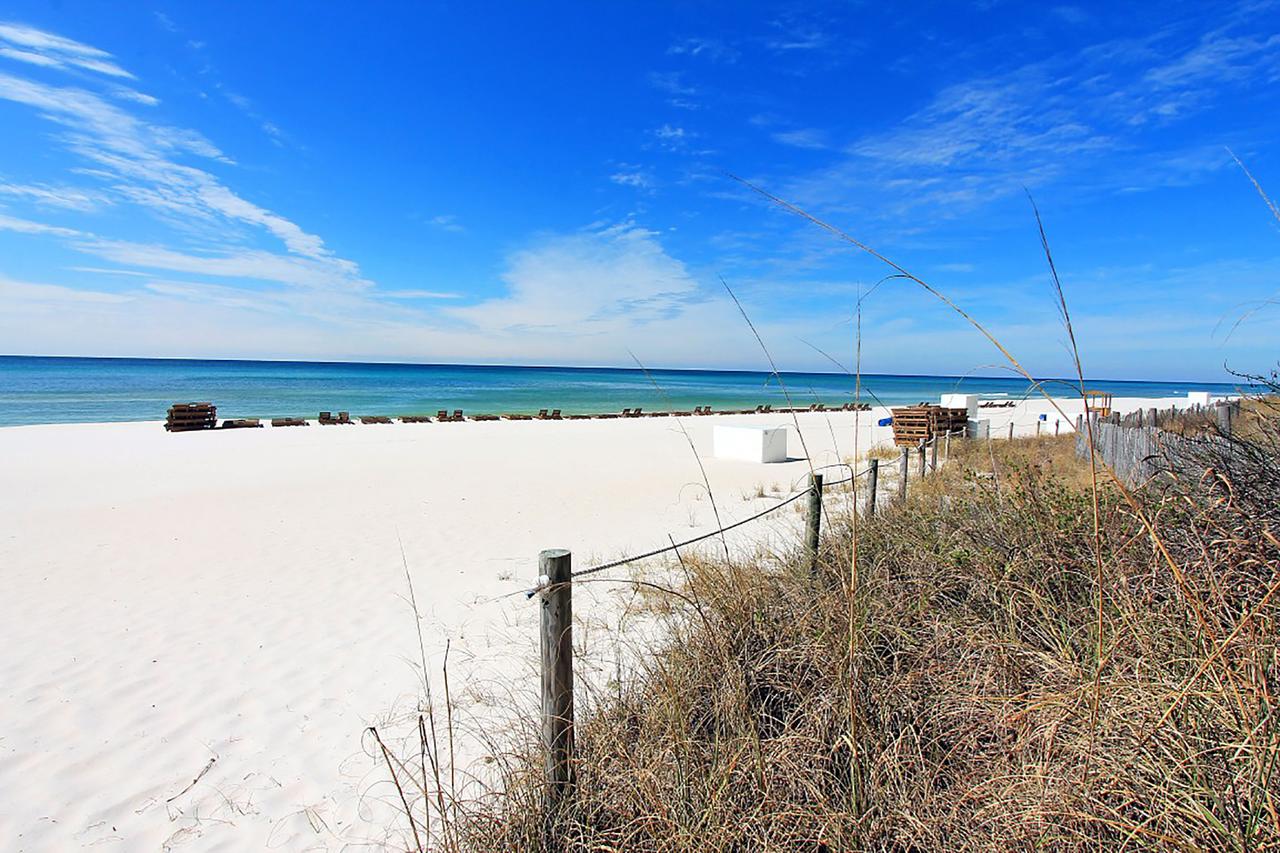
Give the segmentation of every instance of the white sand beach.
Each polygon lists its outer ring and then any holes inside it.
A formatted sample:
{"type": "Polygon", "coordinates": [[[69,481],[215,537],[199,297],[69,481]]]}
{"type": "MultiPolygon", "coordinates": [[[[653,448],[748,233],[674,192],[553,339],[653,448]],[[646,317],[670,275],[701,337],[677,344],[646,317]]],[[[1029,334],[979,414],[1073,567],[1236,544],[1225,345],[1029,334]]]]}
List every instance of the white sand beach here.
{"type": "MultiPolygon", "coordinates": [[[[405,563],[414,582],[436,697],[446,642],[453,690],[465,707],[496,720],[516,712],[511,696],[536,697],[537,607],[517,593],[533,583],[540,548],[569,547],[577,568],[714,529],[715,521],[693,453],[674,418],[328,426],[167,434],[157,422],[0,428],[0,564],[5,582],[0,602],[0,837],[10,850],[337,850],[385,840],[383,769],[370,752],[363,729],[414,707],[419,696],[418,639],[407,597],[405,563]]],[[[828,465],[853,457],[855,416],[860,425],[859,452],[892,440],[879,411],[798,414],[805,445],[787,414],[683,418],[726,523],[749,516],[802,486],[810,465],[828,465]],[[788,426],[790,461],[768,465],[713,458],[711,426],[723,423],[788,426]]],[[[1042,400],[982,412],[999,440],[1012,419],[1019,435],[1033,434],[1040,414],[1050,435],[1058,415],[1042,400]]],[[[737,548],[794,530],[800,515],[784,511],[733,533],[737,548]]],[[[1120,412],[1186,401],[1117,399],[1120,412]]],[[[577,617],[607,621],[610,614],[583,606],[577,617]]],[[[1061,403],[1072,420],[1080,403],[1061,403]]]]}

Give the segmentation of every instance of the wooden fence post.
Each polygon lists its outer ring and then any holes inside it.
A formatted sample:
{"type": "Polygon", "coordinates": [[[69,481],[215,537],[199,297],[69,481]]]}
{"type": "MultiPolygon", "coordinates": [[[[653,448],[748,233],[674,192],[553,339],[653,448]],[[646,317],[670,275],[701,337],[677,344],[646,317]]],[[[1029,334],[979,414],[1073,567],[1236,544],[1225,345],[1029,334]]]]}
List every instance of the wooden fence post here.
{"type": "Polygon", "coordinates": [[[935,435],[930,442],[930,470],[936,472],[938,465],[938,437],[935,435]]]}
{"type": "Polygon", "coordinates": [[[944,440],[944,465],[949,459],[949,447],[952,431],[948,431],[945,435],[944,440]]]}
{"type": "Polygon", "coordinates": [[[869,489],[866,501],[866,516],[874,516],[876,511],[876,505],[879,459],[871,459],[869,463],[868,475],[869,489]]]}
{"type": "Polygon", "coordinates": [[[909,449],[903,446],[899,465],[900,469],[899,486],[899,500],[905,500],[907,493],[908,470],[909,464],[908,460],[909,454],[909,449]]]}
{"type": "Polygon", "coordinates": [[[918,445],[918,475],[922,480],[926,473],[926,458],[925,441],[922,439],[918,445]]]}
{"type": "Polygon", "coordinates": [[[811,472],[809,481],[808,508],[808,513],[806,521],[806,557],[811,574],[817,574],[821,521],[823,475],[811,472]]]}
{"type": "Polygon", "coordinates": [[[1232,432],[1232,420],[1233,408],[1229,403],[1222,402],[1216,406],[1216,421],[1219,432],[1225,436],[1230,436],[1232,432]]]}
{"type": "Polygon", "coordinates": [[[1075,430],[1078,433],[1084,433],[1084,419],[1085,415],[1082,413],[1077,416],[1075,430]]]}
{"type": "Polygon", "coordinates": [[[1147,409],[1147,421],[1146,426],[1155,429],[1158,425],[1158,413],[1156,408],[1152,407],[1147,409]]]}
{"type": "Polygon", "coordinates": [[[1055,419],[1055,431],[1054,433],[1055,437],[1059,435],[1060,429],[1060,419],[1055,419]]]}
{"type": "Polygon", "coordinates": [[[572,611],[571,551],[563,549],[548,549],[539,553],[539,574],[546,579],[541,595],[541,684],[543,723],[543,744],[546,751],[546,800],[549,814],[573,788],[574,737],[572,611]]]}

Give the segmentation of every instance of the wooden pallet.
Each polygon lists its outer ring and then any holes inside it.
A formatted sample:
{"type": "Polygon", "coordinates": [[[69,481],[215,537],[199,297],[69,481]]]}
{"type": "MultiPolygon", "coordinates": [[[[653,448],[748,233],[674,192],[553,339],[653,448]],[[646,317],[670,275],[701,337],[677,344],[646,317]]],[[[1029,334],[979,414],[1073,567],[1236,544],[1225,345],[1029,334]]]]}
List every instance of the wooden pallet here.
{"type": "Polygon", "coordinates": [[[895,446],[916,446],[922,441],[927,441],[931,436],[931,420],[930,405],[893,408],[891,412],[895,446]]]}
{"type": "Polygon", "coordinates": [[[175,403],[169,408],[165,426],[166,431],[187,431],[207,429],[213,429],[217,427],[216,408],[212,403],[175,403]]]}
{"type": "Polygon", "coordinates": [[[922,441],[929,441],[934,438],[949,434],[963,434],[967,426],[968,412],[963,408],[945,408],[932,404],[918,405],[891,409],[895,446],[916,446],[922,441]]]}
{"type": "Polygon", "coordinates": [[[964,408],[955,408],[931,407],[930,411],[931,417],[931,435],[936,436],[943,436],[948,434],[957,435],[963,435],[967,427],[968,419],[968,410],[964,408]]]}

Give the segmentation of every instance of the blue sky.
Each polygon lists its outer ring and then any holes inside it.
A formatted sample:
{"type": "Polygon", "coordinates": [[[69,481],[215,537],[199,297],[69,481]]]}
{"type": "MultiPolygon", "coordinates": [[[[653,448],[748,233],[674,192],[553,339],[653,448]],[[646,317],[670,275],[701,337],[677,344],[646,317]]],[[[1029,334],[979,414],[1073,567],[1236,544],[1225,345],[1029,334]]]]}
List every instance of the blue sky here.
{"type": "MultiPolygon", "coordinates": [[[[1038,375],[1065,375],[1070,367],[1026,190],[1040,205],[1091,375],[1110,378],[1223,379],[1223,366],[1263,371],[1276,363],[1275,308],[1242,315],[1280,290],[1280,227],[1227,150],[1233,150],[1270,192],[1280,197],[1280,10],[1275,3],[1048,4],[662,4],[492,5],[219,3],[161,5],[8,1],[0,20],[0,353],[630,365],[632,352],[649,366],[761,368],[766,362],[719,281],[733,286],[783,369],[829,369],[853,362],[854,306],[889,270],[730,180],[737,173],[842,228],[938,287],[983,321],[1038,375]]],[[[862,301],[862,368],[876,373],[999,373],[997,353],[961,321],[909,284],[889,280],[862,301]]]]}

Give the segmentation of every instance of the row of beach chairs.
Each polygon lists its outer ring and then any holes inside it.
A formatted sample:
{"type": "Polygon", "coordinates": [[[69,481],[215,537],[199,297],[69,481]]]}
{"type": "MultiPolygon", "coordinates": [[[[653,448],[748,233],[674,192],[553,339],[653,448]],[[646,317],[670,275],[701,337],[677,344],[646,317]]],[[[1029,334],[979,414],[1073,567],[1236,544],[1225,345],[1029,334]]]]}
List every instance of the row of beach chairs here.
{"type": "MultiPolygon", "coordinates": [[[[759,405],[752,409],[730,410],[713,410],[711,406],[698,406],[692,411],[644,412],[642,408],[625,408],[621,413],[577,414],[562,415],[560,409],[541,409],[536,415],[517,413],[464,415],[463,410],[439,410],[434,418],[424,415],[406,415],[398,417],[401,423],[415,423],[513,420],[571,420],[685,416],[787,413],[796,412],[869,410],[869,405],[848,403],[838,407],[829,408],[822,404],[814,404],[806,408],[774,408],[770,405],[759,405]]],[[[218,428],[215,405],[207,403],[173,404],[165,426],[168,431],[181,431],[218,428]]],[[[393,417],[366,415],[353,420],[348,411],[321,411],[315,421],[321,425],[392,424],[393,417]]],[[[260,428],[266,426],[259,418],[225,419],[219,428],[226,429],[260,428]]],[[[311,422],[306,418],[284,417],[270,419],[271,427],[309,426],[311,422]]]]}

